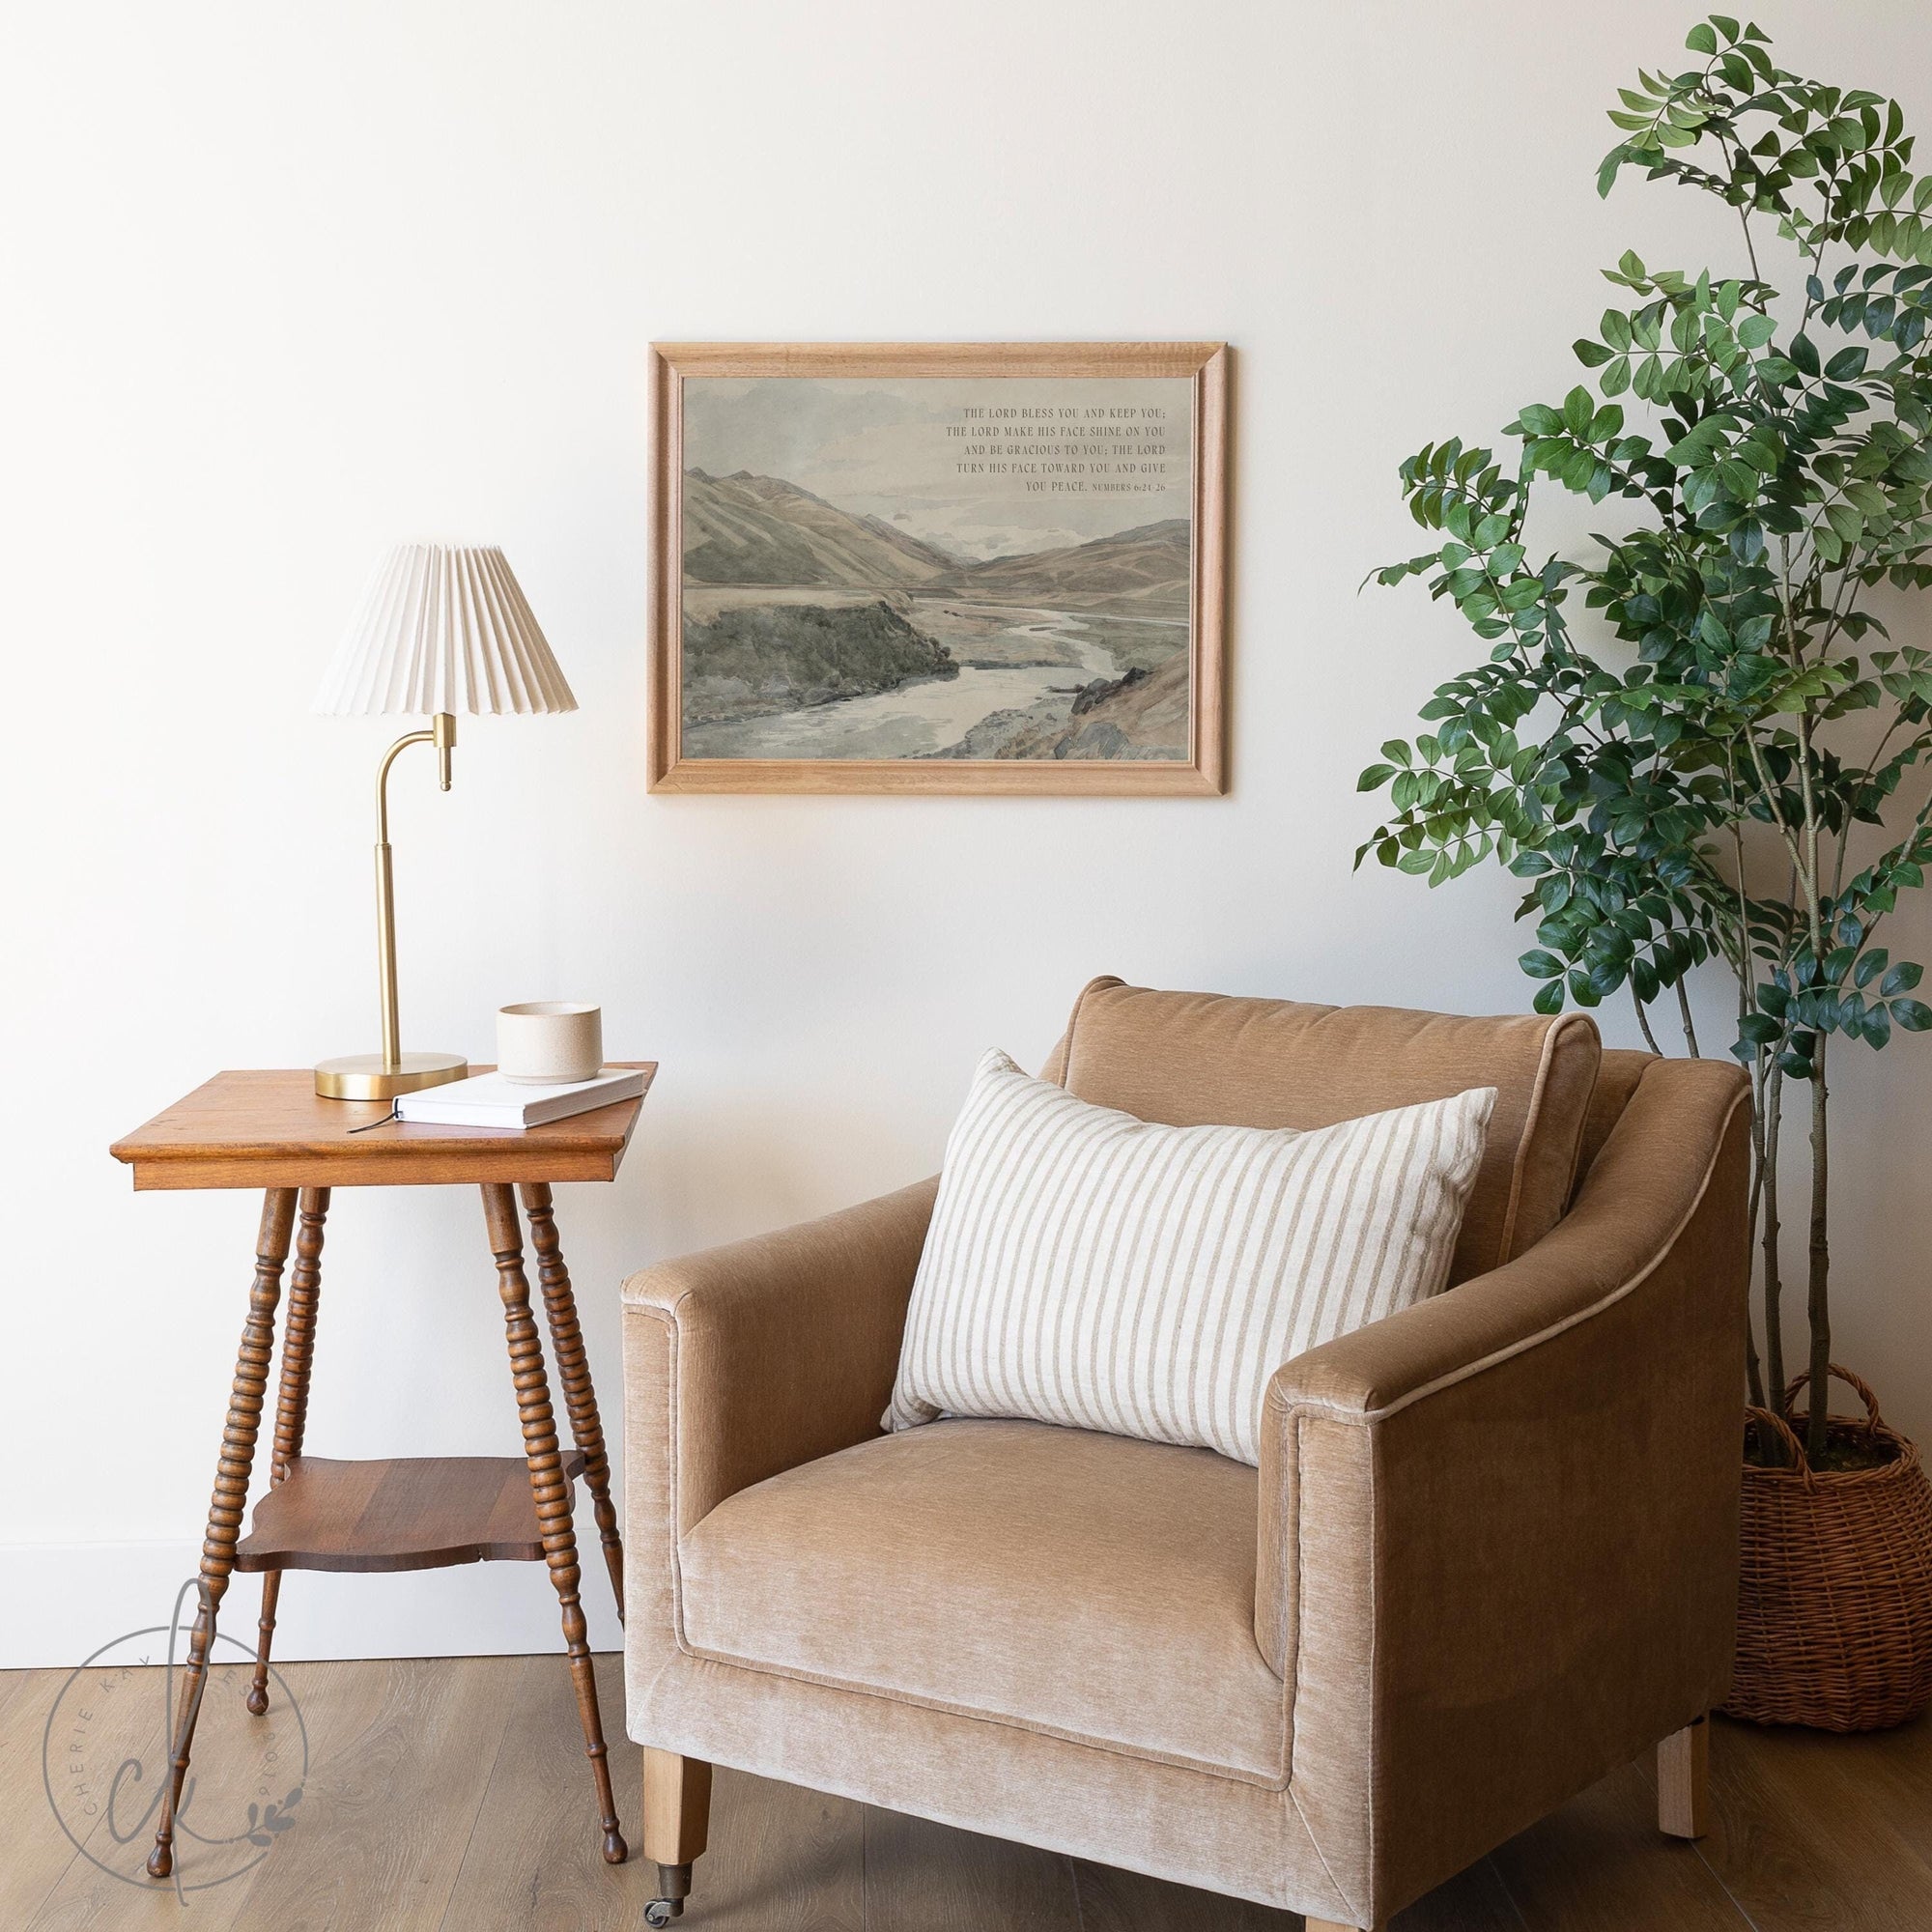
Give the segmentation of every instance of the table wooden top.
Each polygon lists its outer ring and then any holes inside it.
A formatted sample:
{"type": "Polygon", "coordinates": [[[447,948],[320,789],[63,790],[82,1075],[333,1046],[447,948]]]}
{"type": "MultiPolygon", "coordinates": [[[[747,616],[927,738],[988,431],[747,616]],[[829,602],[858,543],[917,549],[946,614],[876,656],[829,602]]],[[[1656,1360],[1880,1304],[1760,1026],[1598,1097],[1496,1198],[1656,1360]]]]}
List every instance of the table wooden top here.
{"type": "MultiPolygon", "coordinates": [[[[390,1112],[390,1102],[330,1100],[315,1094],[312,1069],[225,1070],[112,1146],[112,1156],[131,1166],[136,1190],[603,1180],[613,1179],[640,1112],[642,1095],[520,1132],[394,1122],[354,1132],[390,1112]]],[[[643,1070],[646,1095],[657,1069],[656,1063],[610,1063],[643,1070]]]]}

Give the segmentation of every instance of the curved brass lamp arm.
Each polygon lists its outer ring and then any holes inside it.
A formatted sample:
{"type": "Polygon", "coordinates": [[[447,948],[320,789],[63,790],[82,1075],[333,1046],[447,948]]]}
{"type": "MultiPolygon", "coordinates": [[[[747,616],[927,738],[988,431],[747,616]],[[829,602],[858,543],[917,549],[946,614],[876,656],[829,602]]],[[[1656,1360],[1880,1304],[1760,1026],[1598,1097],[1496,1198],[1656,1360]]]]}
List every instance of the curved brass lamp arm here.
{"type": "Polygon", "coordinates": [[[395,943],[391,850],[389,842],[386,787],[391,765],[405,749],[416,743],[433,743],[438,749],[440,787],[446,792],[451,786],[451,753],[456,741],[454,714],[437,713],[431,729],[408,733],[396,741],[382,759],[377,780],[378,836],[376,858],[378,900],[378,934],[384,1068],[391,1073],[401,1067],[395,943]]]}

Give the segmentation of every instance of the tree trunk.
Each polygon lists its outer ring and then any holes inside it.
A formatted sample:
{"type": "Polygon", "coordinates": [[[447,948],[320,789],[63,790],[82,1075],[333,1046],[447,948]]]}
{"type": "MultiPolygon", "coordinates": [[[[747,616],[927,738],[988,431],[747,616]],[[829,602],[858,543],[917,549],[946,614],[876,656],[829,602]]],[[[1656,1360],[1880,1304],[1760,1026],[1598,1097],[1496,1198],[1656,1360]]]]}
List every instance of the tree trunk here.
{"type": "Polygon", "coordinates": [[[1766,1377],[1769,1406],[1781,1411],[1786,1377],[1781,1328],[1781,1277],[1779,1264],[1780,1220],[1779,1216],[1778,1171],[1783,1074],[1775,1060],[1767,1075],[1764,1129],[1762,1242],[1766,1344],[1766,1377]]]}
{"type": "MultiPolygon", "coordinates": [[[[1747,1253],[1756,1249],[1762,1220],[1765,1183],[1763,1094],[1765,1081],[1762,1050],[1752,1070],[1751,1147],[1751,1174],[1747,1211],[1747,1253]]],[[[1755,1407],[1766,1406],[1764,1380],[1757,1344],[1755,1319],[1747,1315],[1747,1400],[1755,1407]]]]}
{"type": "Polygon", "coordinates": [[[1701,1057],[1689,999],[1686,981],[1681,976],[1676,983],[1676,990],[1681,1025],[1690,1057],[1701,1057]]]}
{"type": "Polygon", "coordinates": [[[1812,1078],[1811,1151],[1811,1191],[1809,1246],[1808,1314],[1810,1330],[1808,1428],[1806,1434],[1806,1453],[1815,1466],[1825,1454],[1831,1348],[1828,1289],[1829,1282],[1828,1201],[1829,1197],[1828,1094],[1826,1080],[1826,1035],[1819,1034],[1812,1078]]]}

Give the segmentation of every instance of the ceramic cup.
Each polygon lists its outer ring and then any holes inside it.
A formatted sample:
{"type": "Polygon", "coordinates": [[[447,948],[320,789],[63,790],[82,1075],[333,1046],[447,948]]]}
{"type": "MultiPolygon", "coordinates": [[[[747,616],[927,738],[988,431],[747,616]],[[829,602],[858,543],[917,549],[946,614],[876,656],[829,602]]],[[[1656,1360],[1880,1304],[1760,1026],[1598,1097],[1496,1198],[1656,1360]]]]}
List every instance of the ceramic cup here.
{"type": "Polygon", "coordinates": [[[497,1020],[498,1070],[505,1078],[521,1084],[554,1085],[592,1079],[603,1065],[601,1009],[596,1005],[569,1002],[531,1002],[501,1007],[497,1020]]]}

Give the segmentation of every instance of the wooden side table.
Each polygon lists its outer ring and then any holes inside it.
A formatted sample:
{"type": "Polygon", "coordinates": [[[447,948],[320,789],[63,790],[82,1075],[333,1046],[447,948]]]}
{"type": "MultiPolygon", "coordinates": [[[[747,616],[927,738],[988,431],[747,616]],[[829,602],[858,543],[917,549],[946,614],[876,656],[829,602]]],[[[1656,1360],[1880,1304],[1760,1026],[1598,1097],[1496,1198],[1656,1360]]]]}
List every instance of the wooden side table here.
{"type": "Polygon", "coordinates": [[[552,1203],[553,1182],[613,1179],[641,1108],[640,1097],[519,1133],[381,1122],[389,1103],[330,1101],[314,1094],[312,1070],[223,1072],[112,1147],[140,1189],[261,1187],[265,1192],[253,1275],[203,1545],[201,1605],[190,1637],[171,1749],[172,1773],[147,1870],[157,1878],[172,1872],[174,1827],[203,1693],[217,1610],[234,1571],[265,1573],[257,1654],[247,1709],[264,1713],[280,1577],[287,1568],[377,1573],[487,1560],[544,1560],[559,1599],[565,1645],[595,1784],[604,1859],[622,1863],[628,1853],[616,1817],[582,1608],[572,1506],[577,1476],[586,1481],[620,1618],[623,1613],[622,1554],[602,1428],[552,1203]],[[434,1458],[341,1462],[302,1454],[326,1220],[336,1186],[477,1183],[497,1272],[525,1453],[522,1458],[434,1458]],[[284,1267],[295,1245],[275,1409],[270,1484],[247,1536],[241,1536],[264,1406],[284,1267]],[[560,1452],[541,1342],[530,1308],[518,1193],[535,1248],[541,1292],[576,1450],[560,1452]]]}

